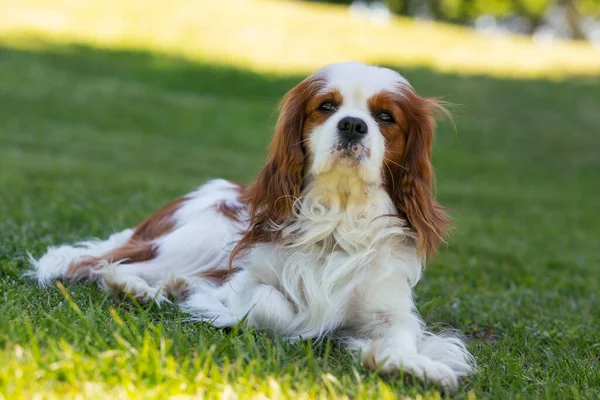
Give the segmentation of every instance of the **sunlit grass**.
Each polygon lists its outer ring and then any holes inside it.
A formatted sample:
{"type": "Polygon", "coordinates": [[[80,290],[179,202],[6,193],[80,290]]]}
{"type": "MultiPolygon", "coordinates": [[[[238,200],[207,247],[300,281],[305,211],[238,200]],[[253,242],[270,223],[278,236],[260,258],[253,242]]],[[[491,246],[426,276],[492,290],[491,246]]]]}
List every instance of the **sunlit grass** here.
{"type": "Polygon", "coordinates": [[[213,63],[239,66],[261,71],[304,72],[332,62],[356,60],[410,67],[425,66],[444,71],[526,77],[600,73],[600,51],[583,42],[560,42],[550,46],[540,46],[523,37],[492,37],[479,35],[471,29],[443,24],[396,18],[388,25],[379,26],[368,19],[354,17],[343,7],[288,1],[242,0],[196,1],[174,0],[169,1],[117,0],[105,1],[49,0],[0,0],[0,34],[4,43],[32,44],[35,38],[60,42],[79,42],[102,46],[158,51],[213,63]]]}
{"type": "MultiPolygon", "coordinates": [[[[108,315],[101,315],[103,301],[78,306],[62,283],[56,283],[64,299],[58,306],[60,312],[50,312],[44,319],[43,336],[27,317],[22,319],[20,328],[28,341],[27,348],[15,343],[0,350],[0,398],[15,399],[25,398],[102,399],[169,398],[175,395],[178,399],[197,398],[244,399],[255,398],[308,400],[317,396],[323,399],[348,399],[350,394],[354,399],[393,399],[397,397],[389,386],[373,384],[377,377],[373,374],[360,374],[353,365],[340,379],[327,371],[330,360],[349,357],[339,354],[339,349],[330,340],[313,347],[307,343],[295,345],[271,339],[248,329],[214,330],[208,329],[206,324],[182,324],[184,315],[167,311],[168,319],[158,324],[152,322],[150,310],[139,307],[134,315],[129,313],[133,310],[108,308],[108,315]],[[61,331],[61,338],[53,339],[46,336],[52,329],[61,331]],[[97,326],[101,319],[103,327],[97,326]]],[[[424,399],[436,399],[440,397],[436,390],[424,392],[424,399]]],[[[17,328],[12,323],[8,330],[17,328]]]]}

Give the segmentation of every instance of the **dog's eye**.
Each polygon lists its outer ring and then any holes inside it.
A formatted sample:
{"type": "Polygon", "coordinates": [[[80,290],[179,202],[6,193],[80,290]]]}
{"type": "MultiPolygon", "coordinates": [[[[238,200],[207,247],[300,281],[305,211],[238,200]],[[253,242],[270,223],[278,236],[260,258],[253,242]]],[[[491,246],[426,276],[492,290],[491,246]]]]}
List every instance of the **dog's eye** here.
{"type": "Polygon", "coordinates": [[[331,112],[335,111],[336,107],[334,103],[330,101],[325,101],[327,102],[323,102],[318,108],[319,110],[324,111],[331,112]]]}
{"type": "Polygon", "coordinates": [[[381,112],[376,115],[376,118],[380,121],[387,123],[393,123],[394,121],[393,117],[389,113],[385,112],[381,112]]]}

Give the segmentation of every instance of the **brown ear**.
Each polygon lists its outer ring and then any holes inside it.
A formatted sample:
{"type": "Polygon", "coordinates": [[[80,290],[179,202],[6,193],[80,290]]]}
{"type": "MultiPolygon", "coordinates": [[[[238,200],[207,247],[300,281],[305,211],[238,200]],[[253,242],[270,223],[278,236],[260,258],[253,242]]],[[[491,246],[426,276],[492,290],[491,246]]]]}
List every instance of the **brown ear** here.
{"type": "Polygon", "coordinates": [[[306,105],[311,96],[320,89],[322,82],[317,78],[309,77],[295,87],[285,95],[280,104],[280,112],[272,141],[269,148],[269,155],[266,164],[260,172],[256,181],[247,187],[243,195],[243,200],[249,205],[249,228],[232,252],[231,260],[257,243],[268,242],[275,240],[279,233],[277,229],[293,211],[295,202],[302,192],[305,157],[305,147],[303,143],[303,131],[306,105]]]}
{"type": "Polygon", "coordinates": [[[419,97],[411,88],[403,87],[400,103],[407,120],[405,148],[399,165],[389,165],[394,168],[386,172],[394,176],[386,176],[386,182],[399,213],[405,217],[417,236],[417,250],[420,255],[427,257],[434,256],[449,227],[450,223],[444,207],[438,204],[434,197],[433,188],[435,181],[435,177],[431,159],[435,129],[435,117],[438,112],[447,113],[436,99],[419,97]]]}

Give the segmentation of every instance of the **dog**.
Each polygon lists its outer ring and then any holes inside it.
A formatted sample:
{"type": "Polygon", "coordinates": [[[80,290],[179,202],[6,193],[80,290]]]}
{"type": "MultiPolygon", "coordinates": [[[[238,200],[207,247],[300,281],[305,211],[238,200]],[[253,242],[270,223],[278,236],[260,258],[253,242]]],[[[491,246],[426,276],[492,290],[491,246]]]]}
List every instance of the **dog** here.
{"type": "Polygon", "coordinates": [[[51,248],[38,260],[32,258],[32,274],[43,286],[57,279],[96,281],[107,292],[130,295],[139,300],[161,303],[173,298],[194,317],[224,328],[241,322],[286,339],[334,337],[342,342],[368,368],[387,374],[399,371],[432,383],[450,392],[457,390],[459,379],[473,372],[475,363],[459,333],[451,332],[436,334],[427,331],[413,303],[413,287],[420,280],[425,262],[435,254],[450,224],[444,208],[437,202],[432,191],[434,175],[431,159],[436,117],[443,108],[437,99],[420,97],[404,77],[390,69],[358,63],[343,63],[326,66],[302,81],[284,96],[266,164],[254,182],[246,186],[223,180],[212,180],[193,192],[170,203],[131,229],[114,234],[104,241],[95,240],[51,248]]]}

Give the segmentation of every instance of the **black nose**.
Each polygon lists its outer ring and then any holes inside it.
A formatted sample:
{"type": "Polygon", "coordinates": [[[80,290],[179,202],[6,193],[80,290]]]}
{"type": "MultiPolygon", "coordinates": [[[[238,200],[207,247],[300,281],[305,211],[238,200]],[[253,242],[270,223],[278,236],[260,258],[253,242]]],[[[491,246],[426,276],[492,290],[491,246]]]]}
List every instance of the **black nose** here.
{"type": "Polygon", "coordinates": [[[368,132],[368,128],[366,124],[362,119],[353,117],[345,117],[338,122],[338,128],[339,132],[343,139],[351,141],[358,140],[364,136],[368,132]]]}

